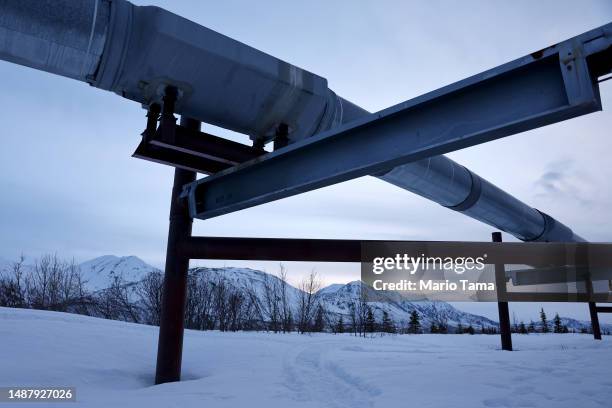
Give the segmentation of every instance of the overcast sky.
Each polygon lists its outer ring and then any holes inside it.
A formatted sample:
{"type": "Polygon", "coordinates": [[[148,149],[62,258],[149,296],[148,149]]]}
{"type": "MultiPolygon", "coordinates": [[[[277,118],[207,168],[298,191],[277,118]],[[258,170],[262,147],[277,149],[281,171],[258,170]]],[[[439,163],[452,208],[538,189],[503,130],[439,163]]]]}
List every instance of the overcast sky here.
{"type": "MultiPolygon", "coordinates": [[[[611,1],[421,1],[310,1],[306,2],[234,1],[215,2],[150,0],[133,2],[160,6],[326,78],[333,91],[371,111],[377,111],[612,21],[611,1]]],[[[13,259],[22,252],[31,258],[50,252],[81,261],[106,254],[136,255],[156,267],[164,263],[172,169],[130,157],[146,121],[140,105],[78,82],[0,61],[2,128],[0,154],[0,257],[13,259]]],[[[610,215],[612,167],[610,163],[612,116],[612,80],[601,85],[604,111],[449,154],[449,156],[529,204],[558,218],[588,240],[612,242],[610,215]]],[[[227,236],[489,241],[492,228],[374,178],[367,177],[195,224],[195,234],[227,236]]],[[[294,283],[314,267],[328,284],[359,279],[358,264],[288,263],[290,277],[294,283]]],[[[276,273],[277,263],[227,261],[214,264],[251,266],[276,273]]],[[[564,314],[586,318],[586,306],[557,306],[564,314]]],[[[514,309],[523,317],[535,316],[525,305],[514,309]]],[[[248,139],[215,129],[216,133],[244,142],[248,139]]],[[[486,313],[494,313],[491,304],[486,313]]]]}

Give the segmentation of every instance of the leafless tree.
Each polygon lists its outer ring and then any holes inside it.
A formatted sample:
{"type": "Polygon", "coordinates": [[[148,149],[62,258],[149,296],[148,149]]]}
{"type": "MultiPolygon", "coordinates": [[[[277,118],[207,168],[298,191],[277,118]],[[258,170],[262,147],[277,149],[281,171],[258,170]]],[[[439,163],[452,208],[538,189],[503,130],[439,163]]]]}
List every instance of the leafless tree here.
{"type": "Polygon", "coordinates": [[[290,332],[293,330],[293,313],[290,302],[288,296],[287,270],[283,264],[280,264],[280,269],[278,277],[279,282],[280,286],[279,288],[280,302],[280,316],[282,329],[283,333],[290,332]]]}
{"type": "Polygon", "coordinates": [[[233,289],[229,293],[227,297],[227,321],[225,327],[226,330],[232,331],[236,331],[241,329],[243,322],[243,313],[245,305],[245,299],[244,295],[237,290],[233,289]]]}
{"type": "Polygon", "coordinates": [[[40,260],[36,261],[33,272],[26,278],[26,291],[31,307],[44,310],[48,309],[51,302],[50,300],[51,282],[53,271],[58,261],[56,256],[45,255],[40,260]]]}
{"type": "Polygon", "coordinates": [[[317,293],[320,288],[320,281],[314,269],[308,276],[303,279],[299,286],[300,292],[298,303],[297,319],[299,333],[304,333],[310,330],[312,326],[312,322],[317,306],[318,308],[319,301],[317,293]]]}
{"type": "Polygon", "coordinates": [[[264,318],[268,323],[269,329],[276,333],[281,329],[281,286],[278,279],[265,273],[263,280],[263,289],[262,310],[264,313],[264,318]]]}
{"type": "Polygon", "coordinates": [[[137,285],[136,291],[140,299],[143,308],[144,316],[144,320],[147,324],[156,325],[160,325],[161,309],[161,304],[163,288],[163,283],[164,279],[162,273],[158,271],[152,271],[147,274],[137,285]]]}
{"type": "Polygon", "coordinates": [[[226,331],[228,326],[229,319],[229,315],[228,298],[230,294],[229,292],[230,290],[226,282],[223,278],[219,277],[215,282],[213,291],[214,295],[214,303],[215,313],[217,318],[218,324],[218,329],[222,331],[226,331]]]}
{"type": "Polygon", "coordinates": [[[128,321],[138,323],[141,321],[140,316],[141,312],[130,294],[136,291],[132,284],[126,283],[121,276],[114,276],[111,286],[97,293],[96,299],[97,313],[103,317],[108,319],[128,321]]]}
{"type": "Polygon", "coordinates": [[[61,294],[62,292],[62,303],[67,306],[64,310],[76,313],[90,315],[93,303],[93,298],[89,292],[85,287],[85,283],[80,269],[73,259],[69,263],[65,264],[65,269],[63,275],[63,279],[61,294]]]}
{"type": "Polygon", "coordinates": [[[359,324],[358,323],[358,302],[354,301],[353,302],[349,304],[349,321],[351,329],[351,332],[357,337],[359,324]]]}
{"type": "Polygon", "coordinates": [[[264,317],[260,300],[257,291],[251,282],[242,288],[242,292],[244,293],[245,301],[245,305],[243,311],[243,330],[256,330],[265,329],[264,317]]]}
{"type": "Polygon", "coordinates": [[[25,290],[24,264],[25,258],[22,254],[18,261],[12,264],[9,271],[0,272],[0,306],[21,308],[28,307],[25,290]]]}
{"type": "MultiPolygon", "coordinates": [[[[187,328],[202,330],[272,330],[276,332],[290,332],[296,327],[301,333],[335,327],[337,317],[325,310],[317,295],[321,283],[314,271],[302,281],[296,305],[287,278],[287,269],[281,264],[278,276],[264,275],[263,286],[249,280],[245,283],[228,279],[222,275],[214,276],[199,268],[190,271],[188,277],[188,292],[185,314],[185,324],[187,328]]],[[[27,307],[93,315],[110,319],[159,325],[163,287],[163,274],[157,271],[148,273],[139,283],[126,282],[122,276],[116,276],[109,287],[91,294],[87,292],[79,267],[74,261],[66,262],[54,255],[46,255],[38,259],[31,269],[25,267],[23,257],[0,275],[0,306],[27,307]]],[[[352,318],[354,330],[363,333],[362,304],[356,304],[352,318]]]]}
{"type": "Polygon", "coordinates": [[[55,255],[45,255],[36,261],[33,271],[25,276],[23,280],[25,285],[25,293],[30,307],[37,309],[63,311],[77,311],[84,312],[86,307],[87,299],[80,270],[73,260],[69,263],[61,260],[55,255]]]}
{"type": "Polygon", "coordinates": [[[214,297],[214,291],[215,285],[207,275],[196,270],[189,272],[188,281],[188,289],[186,309],[186,327],[199,330],[210,330],[215,328],[218,318],[216,311],[216,301],[214,297]]]}
{"type": "Polygon", "coordinates": [[[360,282],[358,290],[358,294],[353,302],[349,306],[349,315],[351,330],[355,336],[366,336],[366,332],[365,325],[366,327],[367,314],[369,306],[366,300],[366,297],[362,291],[364,290],[363,283],[360,282]]]}

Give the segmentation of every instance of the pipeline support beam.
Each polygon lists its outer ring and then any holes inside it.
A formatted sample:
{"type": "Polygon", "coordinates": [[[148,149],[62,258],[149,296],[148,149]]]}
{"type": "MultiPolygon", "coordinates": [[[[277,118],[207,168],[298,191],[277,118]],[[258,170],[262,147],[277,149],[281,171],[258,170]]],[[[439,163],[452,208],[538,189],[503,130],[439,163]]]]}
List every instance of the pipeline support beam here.
{"type": "Polygon", "coordinates": [[[592,31],[414,99],[299,141],[261,157],[231,168],[191,184],[186,190],[192,217],[206,219],[371,174],[380,175],[395,167],[507,136],[602,109],[595,75],[602,71],[600,64],[589,66],[590,57],[609,52],[611,39],[608,33],[612,25],[592,31]]]}
{"type": "MultiPolygon", "coordinates": [[[[158,7],[135,5],[126,0],[22,0],[18,1],[0,1],[0,38],[0,59],[79,80],[137,102],[150,109],[160,103],[165,87],[174,87],[178,93],[174,113],[249,135],[260,152],[266,142],[274,140],[280,154],[285,144],[293,144],[356,123],[364,124],[376,116],[341,97],[329,88],[326,79],[158,7]]],[[[370,173],[378,178],[508,233],[524,241],[583,241],[570,228],[524,203],[445,156],[430,156],[426,158],[370,173]]],[[[612,25],[608,24],[485,73],[478,80],[484,81],[509,74],[503,70],[557,58],[560,65],[568,103],[576,107],[584,95],[580,91],[590,83],[582,74],[586,62],[592,81],[610,71],[612,58],[612,25]]],[[[178,129],[174,136],[141,144],[134,156],[212,175],[242,160],[221,161],[197,154],[203,152],[197,136],[190,134],[181,139],[178,129]]],[[[460,109],[444,119],[438,128],[422,128],[423,122],[416,122],[404,133],[404,139],[420,139],[422,134],[476,132],[482,118],[470,116],[460,109]]],[[[413,110],[421,110],[436,101],[429,114],[449,113],[440,111],[439,96],[454,89],[456,102],[462,93],[476,95],[473,78],[402,104],[413,110]]],[[[509,115],[490,125],[511,126],[513,112],[519,117],[529,111],[522,108],[525,94],[517,98],[490,106],[496,109],[506,107],[509,115]]],[[[294,188],[300,189],[294,174],[275,174],[294,188]]],[[[334,164],[348,164],[334,157],[326,163],[334,171],[347,172],[346,168],[335,169],[334,164]]],[[[533,105],[546,96],[536,95],[533,105]]],[[[366,158],[373,150],[361,149],[366,158]]],[[[216,196],[222,206],[226,196],[216,196]]],[[[392,159],[413,160],[408,157],[388,157],[392,159]]],[[[341,173],[347,179],[358,175],[341,173]]],[[[546,86],[532,90],[546,92],[546,86]]],[[[394,107],[382,112],[394,114],[394,107]]],[[[510,92],[500,96],[515,98],[510,92]]],[[[360,161],[354,165],[362,172],[360,161]]],[[[323,178],[335,176],[324,172],[323,178]]],[[[483,115],[490,113],[485,105],[483,115]]],[[[449,94],[446,103],[454,99],[449,94]]]]}
{"type": "MultiPolygon", "coordinates": [[[[174,175],[174,182],[171,199],[170,218],[161,311],[155,384],[180,381],[181,371],[184,325],[185,304],[187,293],[187,279],[189,264],[189,258],[181,254],[177,247],[191,236],[193,220],[189,216],[185,201],[179,197],[183,185],[195,180],[196,176],[195,172],[177,168],[174,175]]],[[[200,122],[184,117],[180,119],[182,125],[199,131],[200,122]]]]}

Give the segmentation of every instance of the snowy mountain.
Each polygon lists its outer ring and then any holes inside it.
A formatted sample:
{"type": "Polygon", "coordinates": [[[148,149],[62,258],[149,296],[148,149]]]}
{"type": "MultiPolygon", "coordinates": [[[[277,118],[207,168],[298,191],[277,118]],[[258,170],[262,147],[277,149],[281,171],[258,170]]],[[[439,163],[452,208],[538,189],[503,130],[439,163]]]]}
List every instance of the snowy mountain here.
{"type": "MultiPolygon", "coordinates": [[[[369,299],[375,298],[379,300],[368,304],[379,319],[385,310],[393,320],[402,326],[406,325],[411,312],[416,310],[420,316],[422,325],[426,326],[443,321],[449,326],[454,327],[460,323],[464,326],[472,325],[476,328],[485,327],[496,327],[497,323],[487,318],[458,310],[446,302],[436,301],[426,301],[414,302],[403,299],[399,293],[379,293],[373,294],[373,289],[370,288],[369,299]]],[[[319,294],[328,311],[336,314],[349,315],[352,304],[359,301],[361,294],[361,282],[354,281],[344,285],[335,284],[319,290],[319,294]]]]}
{"type": "MultiPolygon", "coordinates": [[[[142,280],[146,274],[153,271],[160,272],[160,270],[146,263],[136,256],[131,256],[119,257],[111,255],[105,255],[82,263],[78,265],[86,288],[91,291],[96,291],[110,287],[116,278],[121,278],[122,282],[126,284],[136,283],[142,280]]],[[[0,275],[3,273],[9,273],[12,269],[14,262],[0,257],[0,275]]],[[[27,271],[34,271],[35,265],[31,259],[27,259],[22,267],[27,271]]]]}
{"type": "MultiPolygon", "coordinates": [[[[562,326],[566,326],[569,330],[579,331],[583,328],[585,328],[585,322],[580,321],[572,318],[562,317],[560,317],[561,323],[562,326]]],[[[609,325],[605,324],[600,324],[602,330],[609,330],[609,325]]],[[[548,323],[550,324],[551,328],[554,323],[551,318],[551,322],[548,323]]],[[[588,329],[588,327],[590,325],[586,325],[588,329]]]]}
{"type": "Polygon", "coordinates": [[[119,257],[111,255],[106,255],[84,262],[79,265],[82,275],[88,289],[95,291],[107,288],[111,286],[115,279],[120,279],[125,283],[134,283],[142,280],[147,273],[155,271],[159,272],[159,269],[149,265],[137,257],[133,256],[119,257]]]}
{"type": "MultiPolygon", "coordinates": [[[[221,268],[196,267],[191,269],[192,273],[204,275],[208,280],[215,281],[220,278],[237,289],[248,289],[253,291],[261,302],[265,296],[266,286],[271,287],[275,285],[279,287],[284,283],[279,278],[274,275],[261,271],[248,268],[225,267],[221,268]]],[[[286,288],[288,303],[296,308],[300,294],[300,290],[287,283],[286,288]]]]}
{"type": "MultiPolygon", "coordinates": [[[[473,326],[477,330],[483,327],[498,327],[497,322],[482,316],[462,311],[443,301],[410,301],[405,299],[398,293],[387,293],[375,292],[370,288],[369,299],[378,298],[377,302],[368,302],[379,322],[385,310],[398,326],[406,326],[410,314],[414,309],[418,312],[422,326],[427,327],[434,323],[444,322],[451,328],[455,328],[460,322],[463,327],[473,326]]],[[[264,302],[265,292],[265,285],[281,284],[280,278],[258,270],[231,267],[215,268],[200,267],[191,269],[192,273],[204,274],[209,279],[213,280],[222,279],[237,289],[246,288],[252,290],[257,296],[260,302],[264,302]]],[[[351,306],[359,302],[361,295],[360,281],[354,281],[346,284],[332,284],[319,290],[317,294],[326,311],[330,314],[330,318],[334,320],[343,314],[344,321],[348,324],[351,306]]],[[[293,311],[297,310],[301,290],[287,284],[287,297],[293,311]]],[[[561,317],[562,324],[576,331],[590,327],[590,322],[561,317]]],[[[612,325],[602,324],[602,330],[612,330],[612,325]]]]}
{"type": "Polygon", "coordinates": [[[325,287],[321,289],[317,292],[319,296],[323,296],[325,295],[337,293],[342,287],[347,286],[344,284],[332,284],[330,285],[325,287]]]}
{"type": "MultiPolygon", "coordinates": [[[[378,321],[382,319],[383,311],[386,311],[396,324],[403,326],[407,324],[410,313],[414,310],[418,311],[423,326],[428,326],[433,322],[445,321],[452,328],[460,323],[465,326],[472,325],[477,328],[497,326],[497,323],[484,317],[463,312],[444,302],[411,302],[401,298],[400,294],[385,294],[371,293],[373,299],[378,297],[379,301],[368,303],[378,321]]],[[[192,268],[192,273],[203,274],[206,278],[215,281],[220,278],[237,289],[248,289],[255,293],[261,304],[265,303],[265,286],[279,285],[283,282],[277,277],[264,272],[247,268],[235,268],[231,267],[217,268],[201,268],[192,268]]],[[[348,323],[351,306],[359,303],[361,296],[361,284],[358,280],[347,284],[333,284],[318,291],[318,295],[324,308],[329,313],[331,321],[336,321],[340,315],[344,315],[343,320],[348,323]]],[[[287,284],[287,296],[288,302],[295,315],[298,307],[301,290],[287,284]]]]}
{"type": "MultiPolygon", "coordinates": [[[[497,322],[481,316],[464,312],[445,302],[439,301],[408,301],[398,293],[387,293],[375,292],[370,288],[369,298],[378,300],[368,303],[379,322],[384,310],[399,326],[405,326],[411,312],[415,309],[419,314],[422,326],[427,327],[434,323],[445,322],[450,328],[455,327],[460,323],[465,327],[471,325],[475,328],[498,326],[497,322]]],[[[135,256],[120,257],[111,255],[106,255],[84,262],[79,265],[87,289],[94,292],[110,287],[116,278],[120,278],[122,283],[132,285],[139,282],[150,272],[162,272],[157,268],[151,266],[135,256]]],[[[191,273],[198,274],[214,282],[221,279],[238,290],[246,289],[255,294],[261,304],[265,302],[266,288],[274,285],[281,286],[282,282],[278,277],[261,271],[248,268],[225,267],[219,268],[198,267],[191,269],[191,273]]],[[[343,315],[344,321],[348,323],[352,305],[359,303],[361,295],[359,280],[345,284],[332,284],[319,290],[317,294],[330,319],[334,320],[343,315]]],[[[287,301],[293,311],[297,310],[301,291],[297,288],[287,284],[287,301]]],[[[584,327],[590,327],[589,322],[562,317],[562,324],[577,331],[584,327]]],[[[0,273],[9,271],[13,262],[0,257],[0,273]]],[[[612,325],[602,324],[602,330],[612,330],[612,325]]],[[[24,267],[33,269],[33,265],[24,265],[24,267]]],[[[132,289],[129,297],[135,296],[132,289]]]]}

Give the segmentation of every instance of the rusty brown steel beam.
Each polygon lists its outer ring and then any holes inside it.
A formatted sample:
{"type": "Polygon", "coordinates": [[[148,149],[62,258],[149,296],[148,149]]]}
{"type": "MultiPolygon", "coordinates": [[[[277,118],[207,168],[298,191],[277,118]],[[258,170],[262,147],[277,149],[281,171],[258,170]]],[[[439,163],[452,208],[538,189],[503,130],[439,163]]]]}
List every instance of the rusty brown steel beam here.
{"type": "Polygon", "coordinates": [[[191,259],[221,259],[244,260],[257,260],[331,262],[361,262],[361,241],[355,240],[299,239],[267,238],[203,237],[191,237],[180,244],[180,252],[191,259]]]}

